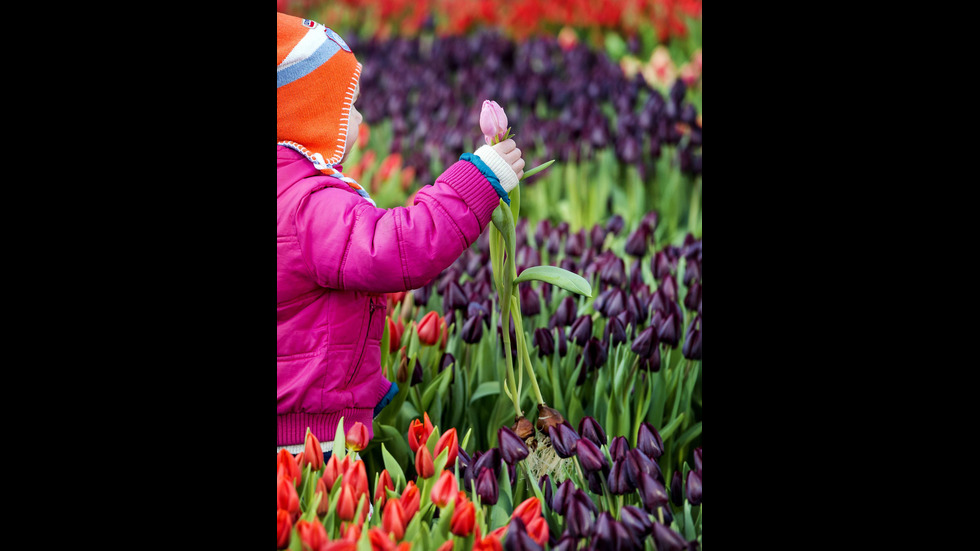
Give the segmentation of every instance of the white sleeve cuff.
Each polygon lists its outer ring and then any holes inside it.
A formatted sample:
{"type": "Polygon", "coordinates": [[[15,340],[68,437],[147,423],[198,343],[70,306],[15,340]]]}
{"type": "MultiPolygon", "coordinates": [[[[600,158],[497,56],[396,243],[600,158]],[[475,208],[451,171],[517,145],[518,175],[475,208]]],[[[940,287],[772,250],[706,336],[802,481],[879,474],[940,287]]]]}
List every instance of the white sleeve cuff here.
{"type": "Polygon", "coordinates": [[[518,185],[517,175],[513,170],[500,156],[491,146],[483,145],[474,152],[494,173],[500,182],[502,188],[508,193],[518,185]]]}

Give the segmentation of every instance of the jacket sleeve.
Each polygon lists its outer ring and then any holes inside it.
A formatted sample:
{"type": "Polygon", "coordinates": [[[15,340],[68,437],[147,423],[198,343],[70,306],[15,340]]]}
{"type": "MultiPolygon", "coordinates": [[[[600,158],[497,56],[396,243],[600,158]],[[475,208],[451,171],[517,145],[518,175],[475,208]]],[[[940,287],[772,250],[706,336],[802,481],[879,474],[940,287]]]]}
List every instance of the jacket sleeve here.
{"type": "Polygon", "coordinates": [[[444,172],[433,185],[424,187],[417,193],[413,206],[383,209],[375,207],[360,197],[343,189],[327,188],[312,194],[300,205],[296,216],[297,233],[304,260],[317,284],[328,288],[379,293],[404,291],[424,286],[455,261],[478,237],[489,222],[493,210],[499,203],[498,193],[478,167],[468,161],[459,161],[444,172]]]}

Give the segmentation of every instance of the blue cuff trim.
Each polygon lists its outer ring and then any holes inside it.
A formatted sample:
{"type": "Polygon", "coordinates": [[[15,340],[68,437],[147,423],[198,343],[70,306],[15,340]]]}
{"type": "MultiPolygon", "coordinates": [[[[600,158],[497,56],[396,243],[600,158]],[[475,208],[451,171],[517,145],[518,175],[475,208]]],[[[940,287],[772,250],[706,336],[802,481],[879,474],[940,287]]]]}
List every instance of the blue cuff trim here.
{"type": "Polygon", "coordinates": [[[388,405],[392,400],[399,390],[398,384],[392,381],[391,386],[386,394],[382,399],[376,406],[374,409],[373,417],[377,417],[384,407],[388,405]]]}
{"type": "Polygon", "coordinates": [[[469,162],[478,168],[483,175],[487,178],[500,198],[509,206],[510,202],[509,196],[502,187],[496,175],[490,167],[485,164],[477,155],[470,153],[463,153],[458,160],[469,162]]]}

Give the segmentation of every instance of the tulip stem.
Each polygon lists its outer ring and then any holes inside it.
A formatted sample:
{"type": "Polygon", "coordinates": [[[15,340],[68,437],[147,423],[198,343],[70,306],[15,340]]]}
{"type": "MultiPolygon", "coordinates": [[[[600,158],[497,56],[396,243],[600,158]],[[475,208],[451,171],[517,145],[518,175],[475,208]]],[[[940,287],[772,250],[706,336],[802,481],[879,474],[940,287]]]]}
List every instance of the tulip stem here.
{"type": "Polygon", "coordinates": [[[535,397],[537,404],[546,404],[541,393],[531,362],[526,342],[518,299],[515,295],[512,299],[512,310],[514,313],[516,335],[518,342],[518,351],[523,359],[523,363],[527,371],[535,397]]]}

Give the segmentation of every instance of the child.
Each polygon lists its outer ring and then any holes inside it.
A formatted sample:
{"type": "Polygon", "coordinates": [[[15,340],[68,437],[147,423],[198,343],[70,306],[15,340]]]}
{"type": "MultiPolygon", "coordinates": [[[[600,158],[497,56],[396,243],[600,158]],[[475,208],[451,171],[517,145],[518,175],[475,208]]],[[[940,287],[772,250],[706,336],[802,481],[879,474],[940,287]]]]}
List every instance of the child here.
{"type": "Polygon", "coordinates": [[[459,257],[478,237],[489,222],[492,211],[523,176],[524,161],[513,140],[480,148],[449,167],[433,184],[419,190],[412,207],[378,209],[363,188],[342,173],[341,164],[356,141],[361,116],[353,105],[360,93],[358,81],[361,67],[345,42],[334,31],[312,21],[277,13],[277,451],[285,446],[292,454],[301,450],[308,427],[319,440],[331,440],[342,416],[347,430],[356,421],[363,423],[373,438],[372,419],[376,406],[382,407],[392,387],[380,370],[380,343],[386,316],[386,293],[409,290],[427,284],[459,257]]]}

